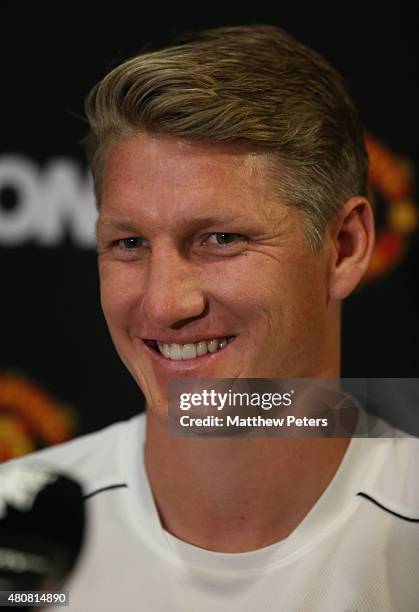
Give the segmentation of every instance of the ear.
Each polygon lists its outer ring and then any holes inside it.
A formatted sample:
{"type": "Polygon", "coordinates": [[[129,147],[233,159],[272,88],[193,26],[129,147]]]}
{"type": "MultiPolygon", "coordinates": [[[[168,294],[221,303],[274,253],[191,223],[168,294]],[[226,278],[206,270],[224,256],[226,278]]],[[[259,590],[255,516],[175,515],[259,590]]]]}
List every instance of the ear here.
{"type": "Polygon", "coordinates": [[[371,206],[364,197],[353,197],[345,203],[331,223],[329,229],[332,246],[331,268],[329,279],[329,299],[334,300],[343,300],[354,290],[366,272],[374,244],[374,218],[371,206]]]}

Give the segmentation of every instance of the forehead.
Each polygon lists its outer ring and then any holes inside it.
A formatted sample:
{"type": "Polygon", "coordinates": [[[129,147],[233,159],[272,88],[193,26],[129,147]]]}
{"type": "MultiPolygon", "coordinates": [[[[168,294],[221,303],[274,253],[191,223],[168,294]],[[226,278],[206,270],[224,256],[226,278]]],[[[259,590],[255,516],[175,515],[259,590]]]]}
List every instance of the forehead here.
{"type": "Polygon", "coordinates": [[[266,154],[240,145],[222,145],[192,142],[171,137],[142,134],[136,134],[109,147],[104,166],[101,206],[101,215],[124,214],[131,216],[146,216],[148,220],[158,223],[170,222],[179,215],[199,215],[211,213],[264,214],[264,203],[274,200],[273,189],[266,177],[265,166],[266,154]]]}

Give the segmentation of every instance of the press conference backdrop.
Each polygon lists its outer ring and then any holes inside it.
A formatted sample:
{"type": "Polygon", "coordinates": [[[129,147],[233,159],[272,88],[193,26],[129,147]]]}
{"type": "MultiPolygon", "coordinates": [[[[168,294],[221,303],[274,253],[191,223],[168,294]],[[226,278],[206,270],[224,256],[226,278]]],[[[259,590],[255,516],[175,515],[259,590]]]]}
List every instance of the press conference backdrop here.
{"type": "Polygon", "coordinates": [[[356,7],[350,1],[307,5],[298,1],[276,8],[233,11],[197,7],[195,12],[158,6],[154,9],[122,2],[105,10],[102,3],[58,5],[56,9],[44,8],[37,3],[2,4],[0,187],[1,311],[0,368],[0,460],[65,440],[142,411],[143,397],[115,354],[100,309],[93,225],[95,218],[93,193],[81,141],[86,133],[82,101],[91,87],[108,69],[145,46],[157,46],[183,30],[244,23],[268,23],[279,25],[326,56],[345,76],[367,129],[371,168],[370,184],[377,211],[378,241],[367,280],[344,305],[343,374],[348,377],[418,377],[419,302],[418,273],[419,244],[417,175],[419,162],[417,116],[419,106],[417,17],[407,3],[356,7]]]}

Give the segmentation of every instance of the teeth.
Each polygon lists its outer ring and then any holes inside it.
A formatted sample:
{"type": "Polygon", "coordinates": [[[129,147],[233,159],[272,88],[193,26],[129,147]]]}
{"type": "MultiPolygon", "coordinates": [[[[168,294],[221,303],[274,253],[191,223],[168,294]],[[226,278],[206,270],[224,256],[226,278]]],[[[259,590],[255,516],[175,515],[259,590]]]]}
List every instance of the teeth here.
{"type": "Polygon", "coordinates": [[[196,348],[197,356],[201,356],[206,354],[208,350],[206,341],[201,341],[196,344],[196,348]]]}
{"type": "Polygon", "coordinates": [[[170,345],[170,359],[175,360],[182,360],[182,345],[176,344],[175,345],[174,343],[170,345]]]}
{"type": "Polygon", "coordinates": [[[170,346],[167,344],[161,345],[159,344],[160,351],[161,351],[163,355],[167,358],[170,358],[170,346]]]}
{"type": "Polygon", "coordinates": [[[183,360],[192,359],[204,355],[208,352],[213,353],[226,347],[230,340],[224,339],[216,339],[208,341],[200,341],[196,343],[178,344],[174,343],[170,344],[164,344],[158,343],[160,351],[167,359],[176,360],[183,360]]]}
{"type": "Polygon", "coordinates": [[[217,351],[219,346],[219,341],[217,340],[212,340],[208,342],[208,351],[211,353],[213,353],[217,351]]]}
{"type": "Polygon", "coordinates": [[[196,358],[197,354],[197,350],[195,344],[193,343],[189,343],[191,344],[184,344],[182,348],[182,358],[183,360],[196,358]]]}

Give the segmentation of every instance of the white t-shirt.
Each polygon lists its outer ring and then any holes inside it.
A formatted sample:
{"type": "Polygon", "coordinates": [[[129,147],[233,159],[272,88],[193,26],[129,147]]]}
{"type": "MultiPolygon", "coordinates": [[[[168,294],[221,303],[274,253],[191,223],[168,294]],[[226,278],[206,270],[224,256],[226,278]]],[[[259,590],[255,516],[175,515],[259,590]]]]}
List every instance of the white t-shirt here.
{"type": "Polygon", "coordinates": [[[67,586],[70,596],[69,610],[112,612],[138,611],[151,612],[317,612],[417,612],[419,608],[419,441],[415,438],[353,438],[335,476],[319,500],[291,535],[278,543],[253,552],[235,554],[210,552],[185,543],[167,533],[161,526],[144,468],[143,451],[146,416],[142,415],[24,459],[24,461],[38,460],[60,468],[74,475],[83,483],[89,517],[89,532],[80,560],[67,586]]]}

